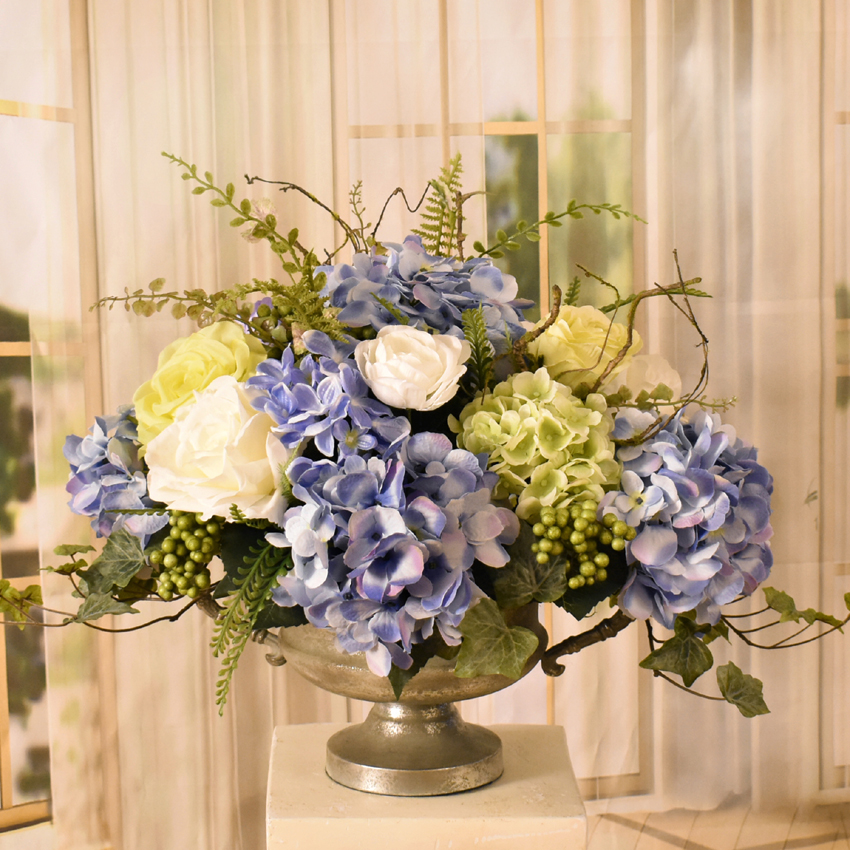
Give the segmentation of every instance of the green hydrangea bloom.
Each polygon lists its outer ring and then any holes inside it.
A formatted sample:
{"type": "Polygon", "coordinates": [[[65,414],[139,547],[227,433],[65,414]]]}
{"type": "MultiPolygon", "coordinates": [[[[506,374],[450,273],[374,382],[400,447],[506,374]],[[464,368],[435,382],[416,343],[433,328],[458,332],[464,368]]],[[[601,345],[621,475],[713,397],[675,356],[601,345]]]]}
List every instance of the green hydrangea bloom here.
{"type": "Polygon", "coordinates": [[[495,498],[517,497],[516,513],[523,519],[535,518],[543,506],[564,506],[576,499],[601,499],[605,488],[618,485],[621,471],[610,436],[614,421],[601,394],[590,394],[584,402],[572,394],[570,388],[552,379],[544,367],[534,372],[519,372],[495,387],[491,393],[476,398],[464,407],[459,419],[450,418],[449,425],[457,435],[457,446],[473,453],[488,453],[489,469],[499,474],[500,480],[494,494],[495,498]]]}

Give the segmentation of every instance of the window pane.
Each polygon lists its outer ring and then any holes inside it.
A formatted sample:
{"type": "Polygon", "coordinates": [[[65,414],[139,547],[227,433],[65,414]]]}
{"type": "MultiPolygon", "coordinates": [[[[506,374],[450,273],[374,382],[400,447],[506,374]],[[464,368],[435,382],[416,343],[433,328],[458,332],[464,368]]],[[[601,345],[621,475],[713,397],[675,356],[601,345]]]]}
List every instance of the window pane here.
{"type": "Polygon", "coordinates": [[[29,319],[27,314],[9,308],[0,301],[0,342],[15,342],[30,341],[30,336],[29,319]]]}
{"type": "MultiPolygon", "coordinates": [[[[549,207],[556,212],[565,210],[572,198],[581,203],[621,203],[627,210],[631,204],[631,160],[630,135],[623,133],[582,133],[566,136],[549,136],[548,141],[549,166],[548,177],[549,207]]],[[[627,219],[616,220],[610,215],[589,213],[581,220],[567,220],[562,228],[550,229],[550,281],[564,290],[577,275],[582,277],[581,303],[598,305],[611,302],[611,294],[584,277],[577,264],[581,265],[615,285],[623,297],[632,291],[632,222],[627,219]]]]}
{"type": "Polygon", "coordinates": [[[60,0],[4,0],[0,5],[0,99],[43,105],[67,107],[72,106],[69,4],[60,0]]]}
{"type": "Polygon", "coordinates": [[[44,630],[38,627],[17,628],[5,627],[6,657],[11,739],[10,749],[13,783],[13,805],[50,798],[50,782],[44,640],[44,630]]]}
{"type": "MultiPolygon", "coordinates": [[[[496,233],[500,228],[510,235],[516,222],[522,219],[531,222],[538,220],[538,160],[537,137],[533,135],[487,136],[485,142],[485,162],[488,244],[493,245],[498,241],[496,233]]],[[[521,251],[506,252],[505,257],[495,262],[499,267],[516,277],[519,287],[519,297],[531,299],[538,305],[540,298],[539,245],[523,239],[521,251]]],[[[527,312],[526,319],[533,321],[539,318],[539,306],[527,312]]]]}
{"type": "Polygon", "coordinates": [[[38,575],[38,533],[35,488],[35,469],[33,447],[33,420],[31,362],[29,357],[7,357],[0,357],[0,572],[7,578],[22,574],[18,571],[23,567],[29,575],[38,575]],[[35,552],[35,562],[25,554],[35,552]],[[6,573],[7,559],[10,572],[6,573]]]}

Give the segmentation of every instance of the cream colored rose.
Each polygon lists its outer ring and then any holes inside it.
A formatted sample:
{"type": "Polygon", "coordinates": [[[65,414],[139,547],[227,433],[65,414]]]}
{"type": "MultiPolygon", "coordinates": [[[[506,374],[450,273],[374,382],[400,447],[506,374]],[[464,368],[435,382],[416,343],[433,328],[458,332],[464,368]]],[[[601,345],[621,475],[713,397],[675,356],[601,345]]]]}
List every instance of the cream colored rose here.
{"type": "Polygon", "coordinates": [[[173,422],[176,412],[186,403],[194,400],[194,393],[203,389],[220,376],[229,375],[242,382],[254,374],[259,363],[266,359],[266,352],[259,340],[245,333],[236,323],[221,320],[189,336],[176,340],[160,353],[157,369],[151,379],[138,388],[133,398],[138,425],[138,439],[144,447],[165,428],[173,422]]]}
{"type": "Polygon", "coordinates": [[[424,411],[436,409],[451,400],[457,392],[460,378],[466,371],[465,363],[471,353],[469,342],[447,335],[435,335],[407,326],[386,326],[380,330],[376,339],[360,342],[354,352],[355,361],[367,384],[377,398],[391,407],[424,411]]]}
{"type": "Polygon", "coordinates": [[[280,489],[281,477],[289,459],[289,453],[271,429],[275,424],[271,417],[252,408],[251,401],[259,392],[248,388],[231,376],[222,376],[213,381],[205,390],[197,394],[195,403],[181,407],[177,412],[174,421],[149,443],[146,458],[149,469],[148,488],[152,499],[165,503],[172,509],[201,513],[207,518],[211,516],[229,517],[231,505],[235,504],[248,518],[264,518],[281,525],[286,505],[280,489]]]}
{"type": "MultiPolygon", "coordinates": [[[[560,382],[573,388],[584,382],[592,386],[627,343],[627,328],[623,325],[614,323],[602,312],[591,306],[578,307],[568,305],[561,307],[557,320],[545,332],[528,346],[529,353],[540,358],[551,376],[560,382]]],[[[625,356],[606,379],[605,386],[610,386],[612,378],[625,368],[642,346],[641,338],[634,331],[632,344],[625,356]]]]}
{"type": "Polygon", "coordinates": [[[682,394],[682,382],[681,377],[665,358],[656,354],[638,355],[633,358],[626,369],[619,376],[614,386],[626,385],[631,391],[633,397],[637,397],[641,391],[651,392],[662,383],[672,390],[672,400],[680,399],[682,394]]]}

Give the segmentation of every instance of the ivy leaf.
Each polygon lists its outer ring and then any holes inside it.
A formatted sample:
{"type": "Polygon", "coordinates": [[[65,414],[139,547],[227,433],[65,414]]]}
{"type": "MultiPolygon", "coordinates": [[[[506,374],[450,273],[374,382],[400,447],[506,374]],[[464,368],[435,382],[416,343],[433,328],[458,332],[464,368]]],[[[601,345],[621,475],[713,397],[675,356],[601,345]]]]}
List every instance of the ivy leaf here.
{"type": "Polygon", "coordinates": [[[567,589],[567,580],[564,560],[551,557],[547,564],[539,564],[530,546],[536,541],[530,523],[522,522],[520,534],[515,543],[508,548],[510,559],[507,565],[492,572],[494,589],[500,608],[516,608],[534,601],[542,603],[553,602],[561,597],[567,589]]]}
{"type": "Polygon", "coordinates": [[[645,669],[668,672],[681,676],[686,687],[690,687],[696,679],[713,666],[713,657],[705,643],[697,636],[697,626],[689,619],[678,617],[674,625],[675,635],[652,652],[638,665],[645,669]]]}
{"type": "Polygon", "coordinates": [[[137,609],[132,608],[129,604],[114,599],[107,593],[94,592],[87,597],[74,618],[73,622],[84,622],[98,619],[108,614],[138,613],[137,609]]]}
{"type": "Polygon", "coordinates": [[[25,628],[28,613],[33,604],[39,606],[43,604],[40,585],[29,585],[23,592],[17,589],[5,578],[0,582],[0,613],[6,614],[14,621],[18,623],[21,630],[25,628]]]}
{"type": "Polygon", "coordinates": [[[835,628],[843,634],[843,621],[839,620],[833,616],[817,611],[811,607],[800,612],[801,617],[805,620],[807,624],[812,625],[815,621],[823,622],[835,628]]]}
{"type": "Polygon", "coordinates": [[[464,637],[457,659],[455,674],[462,678],[470,678],[478,675],[501,674],[515,680],[519,678],[528,659],[538,647],[538,637],[529,630],[519,626],[509,627],[497,603],[493,599],[485,598],[467,612],[459,628],[464,637]]]}
{"type": "Polygon", "coordinates": [[[763,587],[766,603],[770,608],[780,614],[780,622],[799,622],[801,614],[797,609],[794,601],[787,593],[775,589],[771,587],[763,587]]]}
{"type": "Polygon", "coordinates": [[[129,582],[145,565],[144,555],[140,540],[122,528],[111,534],[107,541],[101,554],[86,571],[80,572],[80,576],[85,579],[86,585],[90,593],[111,593],[114,588],[124,588],[129,582]]]}
{"type": "Polygon", "coordinates": [[[801,611],[797,609],[795,602],[788,594],[770,587],[763,587],[767,604],[770,608],[780,614],[780,622],[792,622],[799,623],[801,618],[809,625],[819,621],[834,627],[843,633],[843,622],[832,616],[816,610],[811,607],[801,611]]]}
{"type": "Polygon", "coordinates": [[[94,547],[90,545],[62,544],[54,548],[54,554],[61,557],[73,556],[74,555],[94,551],[94,547]]]}
{"type": "Polygon", "coordinates": [[[750,718],[770,712],[762,696],[763,682],[741,671],[733,662],[729,663],[718,668],[716,672],[719,690],[726,700],[737,707],[743,716],[750,718]]]}

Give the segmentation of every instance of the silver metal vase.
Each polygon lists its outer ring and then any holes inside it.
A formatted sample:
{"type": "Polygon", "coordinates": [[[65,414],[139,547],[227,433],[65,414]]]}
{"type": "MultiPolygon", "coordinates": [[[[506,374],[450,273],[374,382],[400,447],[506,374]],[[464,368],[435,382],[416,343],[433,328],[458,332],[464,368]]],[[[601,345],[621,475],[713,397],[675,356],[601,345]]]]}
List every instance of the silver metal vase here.
{"type": "MultiPolygon", "coordinates": [[[[453,702],[491,694],[516,682],[500,674],[458,679],[454,674],[454,662],[434,656],[406,685],[398,701],[388,681],[371,673],[361,652],[353,656],[336,648],[334,633],[307,625],[280,629],[279,652],[304,678],[324,689],[343,696],[376,703],[364,722],[338,731],[328,740],[326,770],[331,778],[344,786],[372,793],[395,796],[431,796],[449,794],[482,786],[497,779],[503,772],[501,739],[491,731],[463,720],[453,702]]],[[[535,667],[547,647],[548,637],[537,616],[536,603],[504,613],[509,625],[525,626],[538,636],[539,645],[523,669],[523,677],[535,667]]]]}

